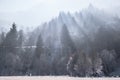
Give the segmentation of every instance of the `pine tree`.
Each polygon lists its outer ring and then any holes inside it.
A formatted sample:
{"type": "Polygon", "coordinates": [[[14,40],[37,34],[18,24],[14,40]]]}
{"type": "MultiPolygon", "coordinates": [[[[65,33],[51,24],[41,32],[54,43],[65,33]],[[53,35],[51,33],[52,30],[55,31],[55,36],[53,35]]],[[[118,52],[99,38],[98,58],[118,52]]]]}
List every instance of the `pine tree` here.
{"type": "Polygon", "coordinates": [[[76,49],[74,44],[69,33],[67,26],[65,24],[62,26],[61,33],[61,39],[62,49],[62,53],[60,57],[61,57],[61,60],[59,61],[60,63],[59,62],[60,66],[59,64],[60,68],[58,69],[63,70],[61,72],[62,74],[66,74],[67,70],[66,67],[68,66],[66,66],[70,56],[75,53],[76,49]]]}
{"type": "Polygon", "coordinates": [[[16,27],[16,24],[14,22],[12,25],[12,29],[11,27],[10,30],[7,34],[5,39],[3,43],[7,51],[14,53],[15,51],[16,46],[17,48],[17,41],[18,35],[16,27]]]}
{"type": "Polygon", "coordinates": [[[4,67],[2,64],[4,63],[4,59],[5,57],[3,44],[5,37],[4,33],[3,31],[1,35],[0,38],[1,36],[0,47],[0,76],[4,67]]]}
{"type": "MultiPolygon", "coordinates": [[[[71,53],[74,53],[76,49],[74,44],[72,40],[66,25],[64,24],[61,31],[61,41],[63,49],[67,49],[67,51],[71,50],[71,53]]],[[[70,54],[70,53],[69,52],[69,54],[70,54]]]]}
{"type": "Polygon", "coordinates": [[[36,45],[35,54],[35,56],[39,58],[40,56],[43,52],[43,46],[44,48],[43,43],[43,41],[41,35],[39,35],[36,45]]]}
{"type": "Polygon", "coordinates": [[[2,66],[1,70],[2,69],[0,73],[2,73],[2,75],[11,75],[19,73],[16,71],[19,70],[21,67],[20,62],[21,64],[21,60],[18,54],[17,53],[18,36],[18,33],[16,28],[16,24],[14,22],[12,25],[12,29],[11,27],[10,30],[6,35],[6,37],[5,37],[1,47],[2,47],[1,51],[0,49],[1,55],[3,58],[2,58],[0,63],[2,63],[2,64],[1,68],[2,66]]]}
{"type": "Polygon", "coordinates": [[[41,53],[42,55],[44,50],[43,41],[41,35],[39,35],[36,45],[36,47],[35,52],[33,56],[33,60],[31,66],[33,75],[37,75],[41,74],[41,66],[42,62],[41,64],[42,61],[40,61],[41,55],[41,53]]]}
{"type": "Polygon", "coordinates": [[[0,44],[2,44],[5,38],[5,33],[3,31],[0,36],[0,44]]]}
{"type": "Polygon", "coordinates": [[[19,31],[18,40],[18,46],[21,47],[22,47],[24,41],[24,37],[23,30],[21,30],[19,31]]]}

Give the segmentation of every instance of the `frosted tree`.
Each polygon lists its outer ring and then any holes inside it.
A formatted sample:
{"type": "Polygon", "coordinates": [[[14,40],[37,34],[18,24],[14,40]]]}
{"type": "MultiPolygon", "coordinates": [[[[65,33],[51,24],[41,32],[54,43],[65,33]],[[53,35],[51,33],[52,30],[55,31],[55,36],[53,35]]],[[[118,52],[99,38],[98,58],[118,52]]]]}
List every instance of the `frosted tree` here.
{"type": "Polygon", "coordinates": [[[91,66],[89,57],[83,52],[78,52],[77,54],[73,54],[69,59],[67,66],[67,69],[71,77],[72,76],[85,76],[83,77],[88,76],[89,76],[91,71],[91,66]]]}
{"type": "Polygon", "coordinates": [[[43,41],[41,35],[39,35],[36,45],[35,53],[33,55],[33,60],[31,65],[33,73],[34,74],[38,75],[41,74],[41,64],[42,66],[41,62],[43,61],[40,61],[41,55],[44,54],[44,50],[43,41]]]}
{"type": "Polygon", "coordinates": [[[114,50],[109,51],[105,49],[102,51],[101,50],[100,56],[102,60],[103,64],[102,62],[103,66],[103,72],[106,73],[104,74],[108,76],[110,72],[114,71],[114,70],[116,67],[116,59],[115,61],[116,57],[116,54],[114,50]]]}
{"type": "Polygon", "coordinates": [[[6,34],[6,38],[5,36],[3,43],[2,41],[2,47],[1,45],[2,49],[0,50],[1,54],[1,57],[3,57],[1,61],[2,65],[2,68],[0,69],[2,69],[0,73],[3,75],[11,75],[16,74],[16,75],[20,73],[17,71],[21,70],[22,67],[20,66],[22,65],[21,62],[20,55],[18,55],[18,48],[17,50],[18,46],[18,33],[16,28],[16,24],[14,22],[12,25],[12,28],[10,28],[10,31],[6,34]]]}
{"type": "Polygon", "coordinates": [[[14,22],[12,25],[12,29],[11,27],[10,30],[6,35],[6,37],[3,43],[4,47],[5,45],[6,50],[10,52],[15,53],[17,45],[18,33],[17,34],[16,24],[14,22]]]}
{"type": "Polygon", "coordinates": [[[100,58],[98,53],[94,51],[91,53],[90,53],[89,57],[90,55],[91,65],[91,76],[103,76],[104,75],[102,71],[103,69],[102,62],[101,58],[100,58]]]}
{"type": "Polygon", "coordinates": [[[63,70],[63,73],[66,73],[67,71],[66,71],[66,64],[67,64],[68,60],[71,55],[74,54],[76,50],[75,46],[71,38],[71,36],[69,35],[69,32],[66,25],[65,24],[62,26],[62,29],[61,29],[61,44],[62,44],[62,55],[61,55],[61,60],[60,61],[61,62],[61,65],[60,65],[63,70]],[[61,65],[62,65],[62,66],[61,65]]]}
{"type": "Polygon", "coordinates": [[[90,76],[95,76],[93,77],[98,76],[96,77],[100,76],[103,76],[104,75],[102,71],[103,67],[102,66],[102,62],[100,58],[99,57],[98,55],[97,57],[97,53],[93,54],[91,54],[91,56],[83,52],[80,51],[76,54],[75,54],[72,56],[70,58],[67,65],[67,69],[70,75],[73,76],[83,76],[81,77],[90,76]]]}

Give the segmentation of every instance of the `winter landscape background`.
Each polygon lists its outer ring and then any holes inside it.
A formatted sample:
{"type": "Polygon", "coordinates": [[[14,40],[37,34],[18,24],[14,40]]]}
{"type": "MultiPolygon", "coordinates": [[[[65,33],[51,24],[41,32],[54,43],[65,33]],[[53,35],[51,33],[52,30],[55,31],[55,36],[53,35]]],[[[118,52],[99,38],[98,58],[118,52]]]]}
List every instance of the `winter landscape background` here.
{"type": "MultiPolygon", "coordinates": [[[[120,76],[120,20],[118,12],[111,10],[111,12],[104,9],[105,8],[101,9],[97,7],[93,4],[88,4],[87,8],[82,8],[80,11],[78,10],[74,12],[69,11],[65,11],[59,12],[58,16],[53,16],[55,17],[50,18],[50,20],[39,24],[40,25],[34,26],[36,25],[31,25],[33,23],[32,22],[36,24],[34,19],[30,22],[25,23],[24,21],[22,25],[21,26],[21,22],[19,18],[14,21],[7,15],[3,15],[3,13],[9,13],[3,9],[5,8],[1,8],[0,13],[2,17],[1,16],[0,25],[0,76],[26,76],[24,75],[33,76],[63,76],[69,75],[67,76],[82,77],[110,77],[114,76],[115,77],[120,76]],[[10,23],[9,21],[8,23],[6,19],[10,19],[10,23]],[[28,24],[32,26],[25,26],[28,24]],[[18,22],[18,26],[17,24],[16,22],[18,22]],[[2,19],[6,18],[5,20],[2,19]]],[[[23,21],[30,19],[23,18],[24,20],[23,21]]],[[[102,7],[106,7],[104,5],[104,3],[102,7]]],[[[115,4],[118,1],[116,0],[115,4]]]]}

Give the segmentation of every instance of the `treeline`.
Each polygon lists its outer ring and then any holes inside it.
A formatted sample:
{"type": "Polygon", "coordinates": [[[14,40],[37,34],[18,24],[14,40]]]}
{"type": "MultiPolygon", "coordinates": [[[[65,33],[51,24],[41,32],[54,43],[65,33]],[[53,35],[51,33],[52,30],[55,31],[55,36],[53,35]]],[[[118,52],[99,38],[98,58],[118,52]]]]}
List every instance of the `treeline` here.
{"type": "Polygon", "coordinates": [[[1,33],[0,38],[0,75],[2,76],[6,76],[11,75],[9,76],[18,75],[63,75],[78,76],[82,77],[87,76],[98,76],[96,77],[105,76],[111,76],[110,72],[111,73],[114,72],[116,68],[119,68],[120,48],[120,39],[119,34],[120,36],[120,30],[116,30],[112,28],[108,28],[102,27],[92,36],[94,36],[92,40],[89,38],[83,38],[84,43],[83,41],[81,44],[81,41],[76,41],[72,39],[69,33],[68,27],[65,25],[61,26],[60,39],[60,43],[61,45],[57,48],[53,46],[54,42],[51,41],[50,40],[52,38],[49,38],[50,42],[46,43],[49,44],[46,46],[44,41],[44,37],[42,33],[38,34],[37,41],[33,38],[32,37],[37,35],[32,34],[29,38],[26,36],[22,30],[17,31],[17,28],[15,23],[13,23],[12,27],[11,27],[9,32],[5,33],[1,33]],[[32,47],[35,44],[32,42],[35,42],[36,46],[32,47]]]}

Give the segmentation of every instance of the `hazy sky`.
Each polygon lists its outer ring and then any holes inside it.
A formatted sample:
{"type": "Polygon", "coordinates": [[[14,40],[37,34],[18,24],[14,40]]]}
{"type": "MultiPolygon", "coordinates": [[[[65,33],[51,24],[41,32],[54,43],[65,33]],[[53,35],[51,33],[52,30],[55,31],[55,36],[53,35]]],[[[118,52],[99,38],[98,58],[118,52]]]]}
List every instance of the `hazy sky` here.
{"type": "Polygon", "coordinates": [[[91,4],[96,7],[102,9],[110,11],[115,11],[114,13],[119,11],[120,10],[119,6],[120,8],[120,0],[0,0],[0,21],[16,22],[18,24],[28,26],[35,26],[39,25],[44,22],[47,21],[48,21],[52,18],[56,16],[58,16],[59,12],[61,12],[61,11],[74,13],[76,11],[78,12],[79,11],[83,9],[83,8],[87,8],[89,4],[91,4]]]}

